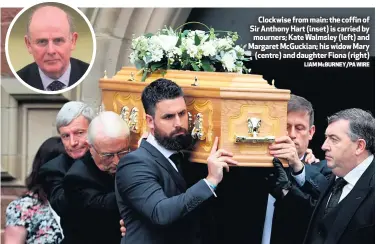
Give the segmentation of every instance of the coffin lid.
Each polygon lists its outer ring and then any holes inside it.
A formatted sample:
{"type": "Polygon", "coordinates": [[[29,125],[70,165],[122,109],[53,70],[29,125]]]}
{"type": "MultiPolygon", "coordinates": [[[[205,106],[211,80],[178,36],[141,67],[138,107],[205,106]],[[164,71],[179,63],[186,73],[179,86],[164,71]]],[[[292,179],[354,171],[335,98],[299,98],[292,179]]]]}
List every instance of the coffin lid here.
{"type": "MultiPolygon", "coordinates": [[[[269,85],[267,81],[262,78],[262,75],[248,74],[242,74],[227,72],[212,72],[173,70],[167,70],[163,78],[169,79],[175,82],[183,88],[191,88],[201,90],[211,90],[247,92],[276,93],[281,93],[278,95],[285,95],[283,100],[289,100],[290,90],[278,89],[273,85],[275,84],[269,85]],[[195,82],[195,78],[197,78],[198,86],[192,86],[195,82]]],[[[159,71],[149,75],[146,81],[142,82],[142,73],[134,67],[124,67],[111,78],[108,78],[106,75],[100,79],[100,88],[106,90],[112,90],[111,87],[114,86],[118,91],[123,90],[122,86],[125,90],[129,90],[129,86],[137,87],[138,86],[144,87],[149,83],[163,76],[159,71]],[[132,76],[134,79],[132,82],[132,76]]]]}

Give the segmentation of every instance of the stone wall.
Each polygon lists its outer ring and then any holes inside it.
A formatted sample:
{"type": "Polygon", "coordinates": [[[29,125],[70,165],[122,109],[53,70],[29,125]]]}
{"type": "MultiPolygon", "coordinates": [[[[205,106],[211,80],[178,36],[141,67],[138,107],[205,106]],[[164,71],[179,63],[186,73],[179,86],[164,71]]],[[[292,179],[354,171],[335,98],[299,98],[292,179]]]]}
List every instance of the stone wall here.
{"type": "Polygon", "coordinates": [[[64,102],[71,100],[82,100],[97,109],[101,104],[101,95],[98,82],[106,69],[108,78],[112,76],[124,66],[129,65],[128,57],[130,53],[131,42],[133,34],[137,36],[149,32],[155,32],[166,25],[176,27],[184,23],[192,10],[188,8],[81,8],[82,12],[86,15],[92,24],[94,29],[97,43],[96,56],[92,69],[89,74],[81,84],[71,91],[58,96],[38,94],[28,89],[15,79],[7,63],[4,49],[6,33],[11,22],[21,8],[1,8],[1,15],[1,138],[1,153],[2,193],[1,204],[2,217],[1,228],[3,233],[6,206],[24,191],[23,182],[29,171],[35,153],[41,143],[50,136],[56,135],[55,120],[56,114],[64,102]],[[11,181],[4,180],[11,177],[11,181]]]}
{"type": "MultiPolygon", "coordinates": [[[[5,47],[5,39],[8,28],[12,20],[17,14],[21,9],[19,8],[2,8],[1,11],[1,77],[13,77],[13,75],[6,60],[4,45],[5,47]]],[[[1,191],[1,243],[4,243],[3,237],[3,233],[5,225],[5,212],[6,208],[11,201],[17,198],[18,195],[24,191],[24,187],[2,186],[1,191]]],[[[9,104],[5,104],[3,96],[2,97],[1,110],[9,109],[9,104]],[[7,107],[3,107],[4,104],[7,107]]],[[[1,131],[2,136],[5,131],[1,131]]],[[[2,141],[2,144],[7,142],[2,141]]],[[[2,157],[3,155],[3,149],[2,151],[2,157]]]]}

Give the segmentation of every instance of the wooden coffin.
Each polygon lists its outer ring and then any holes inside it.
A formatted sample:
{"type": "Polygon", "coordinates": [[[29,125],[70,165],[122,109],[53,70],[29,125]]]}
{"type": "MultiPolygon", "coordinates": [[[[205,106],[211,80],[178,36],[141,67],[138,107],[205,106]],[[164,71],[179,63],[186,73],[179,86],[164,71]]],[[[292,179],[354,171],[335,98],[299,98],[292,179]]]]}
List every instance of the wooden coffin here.
{"type": "MultiPolygon", "coordinates": [[[[191,162],[206,163],[215,137],[219,137],[219,147],[233,152],[235,160],[239,162],[241,166],[268,167],[272,166],[272,157],[268,152],[268,145],[273,141],[273,137],[278,137],[286,134],[287,116],[287,104],[290,97],[290,91],[276,88],[263,79],[261,75],[250,75],[231,73],[203,72],[168,70],[164,77],[175,82],[183,88],[190,117],[190,129],[198,141],[192,153],[191,162]]],[[[116,112],[127,122],[131,130],[131,150],[137,148],[137,143],[143,133],[147,131],[144,111],[141,99],[141,94],[145,86],[163,75],[159,73],[151,74],[144,82],[140,81],[142,77],[134,67],[124,67],[111,78],[104,76],[99,83],[102,93],[102,102],[104,109],[116,112]]]]}

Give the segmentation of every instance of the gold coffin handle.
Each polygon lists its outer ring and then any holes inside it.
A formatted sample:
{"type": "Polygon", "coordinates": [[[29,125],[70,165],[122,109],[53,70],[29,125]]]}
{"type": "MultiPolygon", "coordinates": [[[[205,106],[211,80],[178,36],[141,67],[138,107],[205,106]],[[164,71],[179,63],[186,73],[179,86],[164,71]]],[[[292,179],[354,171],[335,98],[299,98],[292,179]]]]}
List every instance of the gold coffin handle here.
{"type": "Polygon", "coordinates": [[[235,135],[235,143],[272,143],[276,140],[274,136],[269,136],[259,137],[258,135],[261,125],[262,120],[260,118],[254,117],[249,117],[247,120],[248,134],[253,136],[239,136],[235,135]]]}
{"type": "Polygon", "coordinates": [[[121,110],[120,116],[127,124],[131,132],[135,133],[139,133],[139,122],[138,118],[139,114],[139,111],[137,107],[133,107],[130,111],[129,107],[125,106],[123,106],[121,110]]]}
{"type": "MultiPolygon", "coordinates": [[[[206,137],[205,133],[203,129],[203,114],[199,113],[197,113],[193,122],[192,131],[191,130],[191,135],[193,139],[204,140],[206,139],[206,137]]],[[[189,113],[189,117],[191,116],[189,113]]]]}
{"type": "Polygon", "coordinates": [[[273,136],[258,137],[240,136],[235,136],[235,143],[273,143],[275,141],[275,137],[273,136]]]}

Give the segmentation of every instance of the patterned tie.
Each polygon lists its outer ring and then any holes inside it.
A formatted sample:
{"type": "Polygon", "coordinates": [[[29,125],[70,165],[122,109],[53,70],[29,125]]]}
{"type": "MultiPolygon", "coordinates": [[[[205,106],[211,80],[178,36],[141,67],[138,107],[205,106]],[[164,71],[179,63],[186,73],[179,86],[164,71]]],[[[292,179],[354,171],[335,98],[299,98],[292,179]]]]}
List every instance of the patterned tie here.
{"type": "Polygon", "coordinates": [[[52,91],[57,91],[63,89],[65,86],[66,85],[61,82],[57,80],[56,80],[54,81],[49,85],[47,86],[47,90],[52,91]]]}
{"type": "Polygon", "coordinates": [[[342,193],[343,187],[347,184],[346,180],[341,177],[340,177],[336,179],[336,180],[331,191],[331,195],[327,205],[324,213],[325,215],[327,214],[334,208],[338,205],[342,193]]]}
{"type": "Polygon", "coordinates": [[[172,161],[173,161],[177,168],[180,174],[183,175],[182,168],[182,164],[184,160],[184,154],[181,152],[177,152],[173,154],[169,157],[172,161]]]}

